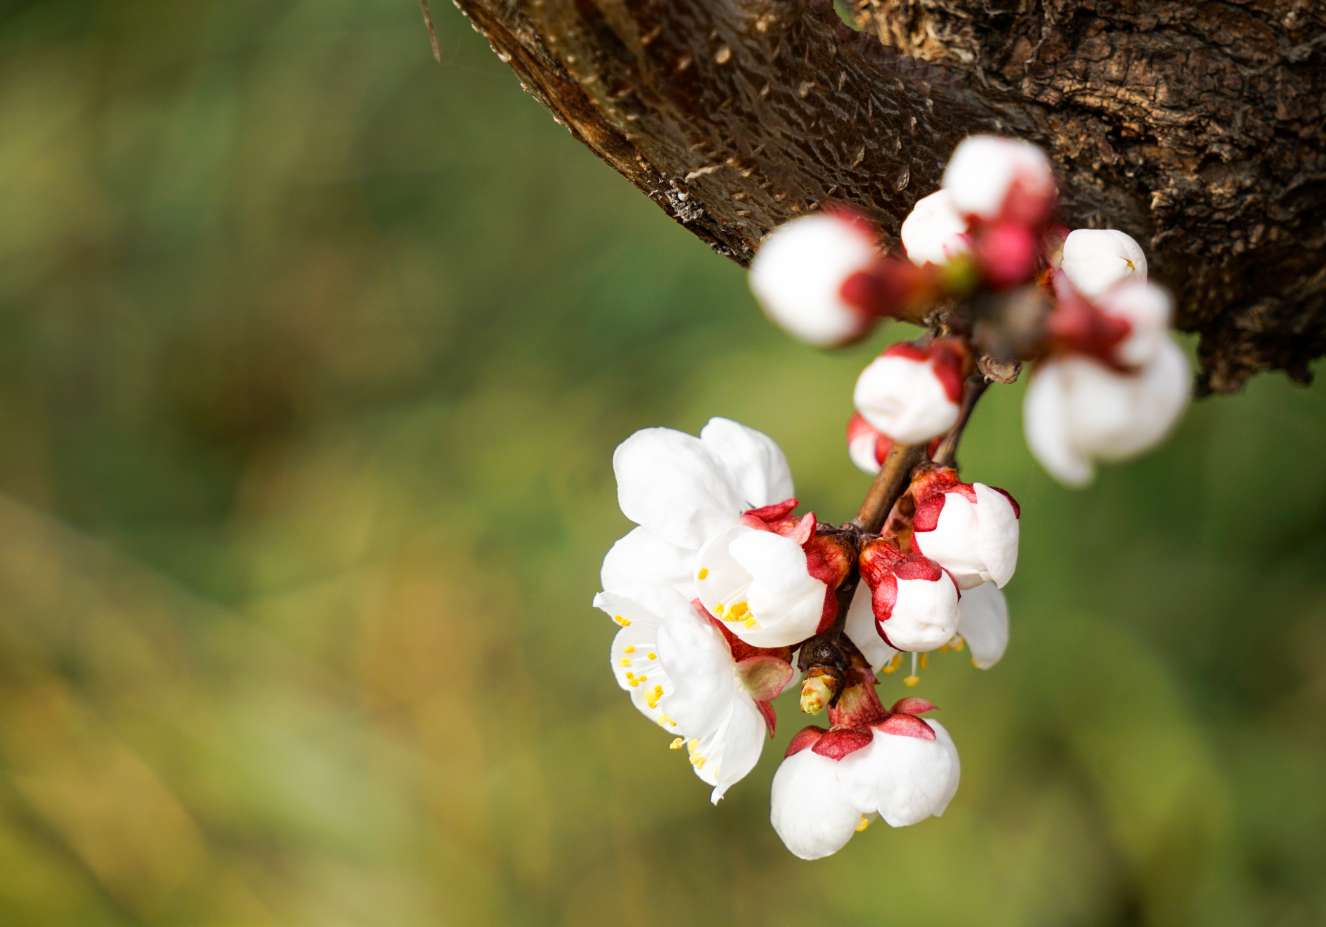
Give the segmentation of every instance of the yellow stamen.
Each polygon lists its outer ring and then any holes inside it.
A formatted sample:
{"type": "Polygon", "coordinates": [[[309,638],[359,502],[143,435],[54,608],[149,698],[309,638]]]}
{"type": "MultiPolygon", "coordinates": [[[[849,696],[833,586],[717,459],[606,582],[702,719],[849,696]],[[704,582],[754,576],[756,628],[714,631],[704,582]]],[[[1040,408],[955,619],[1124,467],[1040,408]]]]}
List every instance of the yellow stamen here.
{"type": "Polygon", "coordinates": [[[908,675],[903,680],[904,685],[908,687],[914,687],[920,683],[920,677],[916,675],[908,675]]]}
{"type": "Polygon", "coordinates": [[[708,568],[703,567],[698,571],[697,578],[702,581],[706,579],[709,574],[708,568]]]}
{"type": "Polygon", "coordinates": [[[622,667],[628,667],[632,665],[632,660],[627,657],[623,657],[619,662],[622,667]]]}
{"type": "Polygon", "coordinates": [[[869,818],[864,815],[862,815],[855,827],[855,832],[859,833],[864,831],[869,827],[871,822],[869,818]]]}
{"type": "Polygon", "coordinates": [[[678,723],[663,711],[660,715],[659,722],[665,726],[675,727],[678,723]]]}
{"type": "Polygon", "coordinates": [[[883,674],[892,674],[897,671],[901,661],[901,654],[895,654],[882,669],[883,674]]]}
{"type": "Polygon", "coordinates": [[[670,742],[669,747],[670,750],[680,750],[684,744],[684,738],[680,737],[676,737],[670,742]]]}
{"type": "Polygon", "coordinates": [[[647,704],[649,708],[653,709],[657,708],[658,703],[664,693],[663,688],[659,685],[655,685],[647,698],[647,704]]]}
{"type": "Polygon", "coordinates": [[[654,651],[647,652],[647,659],[652,660],[657,660],[657,655],[654,651]]]}
{"type": "Polygon", "coordinates": [[[949,645],[954,652],[962,652],[965,648],[965,640],[960,636],[956,636],[949,641],[949,645]]]}
{"type": "Polygon", "coordinates": [[[630,620],[620,615],[615,615],[613,618],[614,622],[623,627],[627,627],[631,624],[630,620]]]}
{"type": "Polygon", "coordinates": [[[744,600],[734,604],[731,608],[730,612],[729,621],[735,621],[740,619],[748,613],[749,609],[748,603],[744,600]]]}
{"type": "Polygon", "coordinates": [[[623,648],[623,652],[628,655],[635,653],[637,648],[633,645],[629,645],[623,648]]]}

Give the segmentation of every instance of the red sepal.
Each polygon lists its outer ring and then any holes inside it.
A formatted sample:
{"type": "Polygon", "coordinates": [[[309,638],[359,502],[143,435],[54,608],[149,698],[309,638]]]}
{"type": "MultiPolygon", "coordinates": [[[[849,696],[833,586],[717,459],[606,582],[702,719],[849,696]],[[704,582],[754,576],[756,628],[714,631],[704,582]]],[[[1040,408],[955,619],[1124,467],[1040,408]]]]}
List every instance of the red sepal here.
{"type": "Polygon", "coordinates": [[[896,702],[890,710],[893,714],[899,713],[911,715],[918,715],[937,710],[935,705],[927,699],[919,697],[904,697],[896,702]]]}
{"type": "Polygon", "coordinates": [[[776,503],[748,510],[742,514],[742,520],[752,527],[773,530],[771,526],[776,524],[787,518],[800,502],[794,497],[776,503]]]}
{"type": "Polygon", "coordinates": [[[804,728],[795,735],[789,744],[784,756],[789,757],[815,744],[827,731],[813,724],[804,728]]]}
{"type": "Polygon", "coordinates": [[[832,729],[819,738],[812,748],[813,752],[836,761],[870,745],[873,739],[869,729],[856,727],[832,729]]]}
{"type": "Polygon", "coordinates": [[[921,719],[909,714],[892,714],[887,718],[872,725],[875,729],[888,734],[899,736],[907,736],[925,740],[935,740],[936,736],[932,728],[921,719]]]}
{"type": "Polygon", "coordinates": [[[771,700],[783,691],[795,675],[795,671],[788,661],[772,655],[758,653],[739,660],[736,664],[738,675],[746,689],[757,702],[771,700]]]}

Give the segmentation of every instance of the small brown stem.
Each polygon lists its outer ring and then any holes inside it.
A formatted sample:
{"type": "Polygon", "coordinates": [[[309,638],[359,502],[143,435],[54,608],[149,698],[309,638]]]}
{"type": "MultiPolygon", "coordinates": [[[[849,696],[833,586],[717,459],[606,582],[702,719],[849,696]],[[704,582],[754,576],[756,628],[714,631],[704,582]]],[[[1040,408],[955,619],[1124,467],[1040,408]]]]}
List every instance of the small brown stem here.
{"type": "Polygon", "coordinates": [[[963,402],[956,423],[944,437],[933,456],[933,462],[942,467],[953,466],[959,442],[976,404],[989,386],[990,381],[983,375],[978,373],[968,378],[965,384],[963,402]]]}
{"type": "Polygon", "coordinates": [[[924,446],[895,444],[886,457],[880,470],[861,505],[853,523],[864,531],[874,533],[879,531],[888,513],[906,488],[914,468],[924,460],[924,446]]]}

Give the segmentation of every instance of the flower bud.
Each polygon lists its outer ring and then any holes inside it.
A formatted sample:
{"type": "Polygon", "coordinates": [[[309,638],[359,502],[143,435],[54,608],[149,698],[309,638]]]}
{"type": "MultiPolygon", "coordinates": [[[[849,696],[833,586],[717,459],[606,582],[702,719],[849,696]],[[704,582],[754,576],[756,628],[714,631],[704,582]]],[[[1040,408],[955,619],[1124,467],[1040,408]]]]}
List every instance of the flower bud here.
{"type": "Polygon", "coordinates": [[[917,506],[913,522],[915,548],[947,570],[962,589],[969,589],[989,581],[1002,588],[1011,578],[1017,563],[1020,510],[1015,500],[1004,491],[979,483],[960,483],[955,470],[947,468],[926,473],[912,489],[917,506]]]}
{"type": "Polygon", "coordinates": [[[951,259],[970,251],[968,223],[954,207],[949,192],[941,189],[919,200],[902,223],[900,230],[901,241],[908,258],[917,265],[946,263],[951,259]]]}
{"type": "Polygon", "coordinates": [[[878,814],[892,827],[910,826],[933,816],[941,816],[959,787],[960,763],[956,746],[945,728],[934,720],[921,721],[909,715],[894,715],[888,721],[872,726],[872,744],[853,755],[854,765],[839,770],[840,775],[850,774],[850,798],[857,807],[878,814]],[[893,723],[898,717],[915,722],[905,726],[893,723]]]}
{"type": "Polygon", "coordinates": [[[777,228],[763,241],[750,266],[749,279],[751,288],[770,320],[799,339],[818,346],[837,346],[861,337],[876,321],[872,313],[855,301],[849,283],[857,274],[868,273],[879,255],[875,240],[866,222],[845,214],[819,213],[798,217],[777,228]]]}
{"type": "Polygon", "coordinates": [[[1132,237],[1121,231],[1112,229],[1078,229],[1071,232],[1063,242],[1061,268],[1075,288],[1084,295],[1094,299],[1124,280],[1134,279],[1145,281],[1147,277],[1147,261],[1141,246],[1132,237]]]}
{"type": "Polygon", "coordinates": [[[958,589],[954,579],[936,563],[916,551],[904,555],[892,542],[881,538],[867,544],[860,557],[860,573],[872,592],[872,608],[878,633],[885,643],[898,650],[913,651],[933,650],[947,643],[957,630],[959,622],[958,589]]]}
{"type": "Polygon", "coordinates": [[[1116,461],[1137,455],[1164,440],[1186,406],[1191,391],[1187,359],[1177,344],[1167,338],[1158,342],[1154,355],[1135,372],[1120,372],[1088,357],[1056,358],[1042,363],[1034,373],[1024,399],[1024,430],[1031,452],[1051,475],[1070,486],[1081,487],[1092,481],[1095,460],[1116,461]]]}
{"type": "Polygon", "coordinates": [[[1004,220],[1034,227],[1044,221],[1052,210],[1056,195],[1056,187],[1052,168],[1044,153],[1036,146],[1023,141],[987,135],[970,136],[959,144],[948,163],[943,180],[943,187],[949,194],[953,208],[961,215],[978,217],[987,221],[1004,220]]]}
{"type": "Polygon", "coordinates": [[[814,715],[822,711],[838,693],[841,683],[840,678],[834,673],[822,668],[811,669],[803,682],[799,703],[802,713],[814,715]]]}
{"type": "Polygon", "coordinates": [[[939,339],[925,346],[901,342],[891,346],[867,366],[858,379],[854,394],[856,408],[870,426],[904,444],[916,444],[930,440],[951,428],[958,419],[967,354],[960,344],[951,339],[939,339]]]}
{"type": "Polygon", "coordinates": [[[774,777],[772,786],[771,821],[774,829],[790,851],[799,858],[809,860],[824,858],[837,852],[852,838],[862,819],[862,814],[848,799],[846,789],[839,779],[839,761],[810,750],[811,739],[799,737],[793,741],[794,749],[801,740],[802,746],[783,760],[774,777]]]}

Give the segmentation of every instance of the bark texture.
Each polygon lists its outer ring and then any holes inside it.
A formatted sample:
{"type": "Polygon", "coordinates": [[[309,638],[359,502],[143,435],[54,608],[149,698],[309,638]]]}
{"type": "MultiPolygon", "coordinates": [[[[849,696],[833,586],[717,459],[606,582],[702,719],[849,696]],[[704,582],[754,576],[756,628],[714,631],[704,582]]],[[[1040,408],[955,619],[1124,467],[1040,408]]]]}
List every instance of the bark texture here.
{"type": "Polygon", "coordinates": [[[789,218],[831,201],[854,203],[894,233],[915,200],[936,188],[947,156],[962,137],[978,130],[1014,134],[1045,145],[1062,173],[1065,217],[1073,226],[1110,226],[1125,229],[1147,245],[1156,278],[1172,286],[1180,299],[1180,327],[1200,333],[1201,387],[1228,392],[1259,370],[1281,369],[1306,382],[1309,362],[1326,351],[1326,9],[1310,0],[980,0],[855,0],[859,32],[846,27],[827,0],[455,0],[532,93],[578,138],[719,253],[745,264],[764,233],[789,218]]]}

